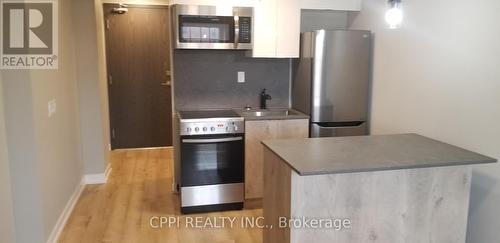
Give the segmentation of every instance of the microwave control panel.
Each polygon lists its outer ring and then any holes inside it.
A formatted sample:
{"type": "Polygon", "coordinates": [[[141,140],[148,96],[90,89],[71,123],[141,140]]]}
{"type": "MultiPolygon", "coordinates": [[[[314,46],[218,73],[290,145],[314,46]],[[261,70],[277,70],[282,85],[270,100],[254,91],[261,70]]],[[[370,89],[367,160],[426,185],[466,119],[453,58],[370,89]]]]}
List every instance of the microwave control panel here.
{"type": "Polygon", "coordinates": [[[239,43],[251,43],[251,17],[239,17],[239,43]]]}

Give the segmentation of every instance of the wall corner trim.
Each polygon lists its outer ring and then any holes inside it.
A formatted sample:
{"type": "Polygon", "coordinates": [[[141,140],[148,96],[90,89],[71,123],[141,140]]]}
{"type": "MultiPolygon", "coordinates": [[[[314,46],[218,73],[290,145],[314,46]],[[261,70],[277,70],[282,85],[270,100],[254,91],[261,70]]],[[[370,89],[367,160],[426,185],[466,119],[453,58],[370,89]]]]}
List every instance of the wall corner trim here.
{"type": "Polygon", "coordinates": [[[47,241],[47,243],[57,243],[62,232],[75,206],[83,191],[85,187],[85,185],[82,180],[77,186],[75,190],[71,196],[53,228],[51,233],[47,241]]]}
{"type": "Polygon", "coordinates": [[[104,173],[92,174],[85,174],[83,177],[83,184],[105,184],[107,181],[112,170],[109,163],[108,164],[104,173]]]}
{"type": "Polygon", "coordinates": [[[112,171],[111,164],[112,163],[108,163],[105,171],[105,176],[106,184],[112,171]]]}

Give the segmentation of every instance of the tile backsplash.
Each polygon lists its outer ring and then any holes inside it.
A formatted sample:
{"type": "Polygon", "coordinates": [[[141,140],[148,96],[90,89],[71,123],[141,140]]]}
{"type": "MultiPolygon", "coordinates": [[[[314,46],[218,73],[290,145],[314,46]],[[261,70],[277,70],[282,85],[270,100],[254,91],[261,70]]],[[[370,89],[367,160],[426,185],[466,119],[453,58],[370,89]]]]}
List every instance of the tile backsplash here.
{"type": "Polygon", "coordinates": [[[175,81],[174,100],[176,110],[203,109],[230,108],[241,108],[249,105],[253,108],[259,108],[259,93],[265,87],[273,99],[268,101],[268,107],[288,107],[289,103],[290,71],[290,59],[253,58],[245,56],[245,51],[223,50],[174,50],[174,69],[175,81]],[[245,83],[237,83],[239,70],[245,72],[245,83]]]}

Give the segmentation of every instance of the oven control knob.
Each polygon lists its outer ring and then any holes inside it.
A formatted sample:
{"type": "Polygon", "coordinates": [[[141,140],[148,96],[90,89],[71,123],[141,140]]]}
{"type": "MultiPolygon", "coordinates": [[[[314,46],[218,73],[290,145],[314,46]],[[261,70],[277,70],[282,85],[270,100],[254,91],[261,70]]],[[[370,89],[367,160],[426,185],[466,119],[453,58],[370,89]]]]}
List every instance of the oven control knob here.
{"type": "Polygon", "coordinates": [[[207,127],[203,127],[203,131],[206,132],[207,131],[207,127]]]}
{"type": "Polygon", "coordinates": [[[192,130],[189,126],[186,130],[189,134],[192,130]]]}
{"type": "Polygon", "coordinates": [[[199,132],[199,128],[197,126],[195,129],[195,132],[199,132]]]}
{"type": "Polygon", "coordinates": [[[235,124],[233,127],[234,131],[237,131],[238,129],[238,128],[235,124]]]}
{"type": "Polygon", "coordinates": [[[211,127],[212,128],[210,129],[213,133],[215,131],[215,127],[211,127]]]}

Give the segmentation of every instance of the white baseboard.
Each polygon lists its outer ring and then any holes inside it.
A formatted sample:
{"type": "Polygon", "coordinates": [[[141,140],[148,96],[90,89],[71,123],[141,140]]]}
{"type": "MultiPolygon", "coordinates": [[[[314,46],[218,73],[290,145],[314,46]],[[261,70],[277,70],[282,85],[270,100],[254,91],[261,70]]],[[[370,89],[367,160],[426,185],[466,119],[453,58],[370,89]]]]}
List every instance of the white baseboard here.
{"type": "Polygon", "coordinates": [[[104,173],[92,174],[85,174],[83,178],[83,183],[86,184],[105,184],[112,170],[111,166],[110,168],[110,163],[108,163],[108,165],[104,173]]]}
{"type": "Polygon", "coordinates": [[[73,193],[66,205],[63,211],[55,225],[46,243],[57,243],[58,240],[77,202],[86,184],[102,184],[106,183],[109,176],[112,170],[112,169],[109,163],[104,173],[98,174],[87,174],[83,176],[81,181],[73,193]]]}
{"type": "Polygon", "coordinates": [[[58,219],[47,241],[47,243],[57,243],[58,240],[69,218],[85,186],[85,185],[82,180],[76,188],[66,205],[62,213],[58,219]]]}
{"type": "Polygon", "coordinates": [[[105,174],[106,184],[112,171],[111,164],[112,163],[108,163],[108,164],[105,171],[105,174]]]}

